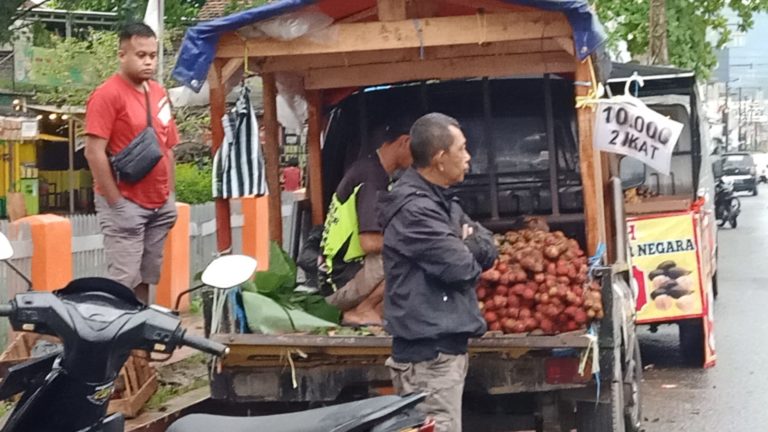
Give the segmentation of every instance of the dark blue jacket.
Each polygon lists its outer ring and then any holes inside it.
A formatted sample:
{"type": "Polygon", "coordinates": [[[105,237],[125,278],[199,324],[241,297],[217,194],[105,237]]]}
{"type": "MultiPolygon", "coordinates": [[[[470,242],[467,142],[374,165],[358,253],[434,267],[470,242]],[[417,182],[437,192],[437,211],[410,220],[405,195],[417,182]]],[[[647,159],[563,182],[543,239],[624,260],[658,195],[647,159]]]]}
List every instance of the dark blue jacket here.
{"type": "MultiPolygon", "coordinates": [[[[492,264],[497,254],[490,232],[476,224],[475,242],[481,244],[482,253],[473,253],[462,238],[462,224],[472,223],[462,210],[457,199],[452,199],[446,190],[427,181],[413,169],[409,169],[390,191],[379,198],[380,221],[384,231],[383,255],[386,283],[384,314],[386,330],[397,340],[415,341],[448,339],[451,346],[457,346],[452,341],[463,338],[466,352],[466,338],[483,334],[486,330],[486,324],[479,309],[475,288],[481,272],[492,264]]],[[[397,342],[393,346],[393,354],[397,360],[397,342]]]]}

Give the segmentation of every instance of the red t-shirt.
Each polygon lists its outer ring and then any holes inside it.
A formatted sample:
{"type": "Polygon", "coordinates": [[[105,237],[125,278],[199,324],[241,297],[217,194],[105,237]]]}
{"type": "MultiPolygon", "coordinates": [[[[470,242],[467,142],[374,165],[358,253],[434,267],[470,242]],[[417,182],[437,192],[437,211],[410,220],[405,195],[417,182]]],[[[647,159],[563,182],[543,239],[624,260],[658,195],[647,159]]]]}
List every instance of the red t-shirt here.
{"type": "MultiPolygon", "coordinates": [[[[98,86],[89,97],[86,108],[85,125],[85,133],[108,140],[107,150],[110,155],[114,155],[123,149],[143,130],[147,127],[147,113],[145,93],[137,88],[117,73],[98,86]]],[[[124,197],[146,208],[152,209],[161,207],[168,200],[170,189],[170,181],[171,159],[166,150],[163,157],[153,169],[141,180],[135,183],[118,182],[118,188],[124,197]]],[[[171,113],[170,101],[164,88],[155,81],[148,81],[149,95],[153,126],[156,132],[160,145],[167,149],[171,149],[179,142],[178,131],[171,113]]],[[[96,194],[100,192],[95,185],[96,194]]]]}
{"type": "Polygon", "coordinates": [[[287,167],[283,169],[283,174],[284,182],[283,186],[285,191],[293,192],[299,189],[301,185],[301,169],[297,167],[287,167]]]}

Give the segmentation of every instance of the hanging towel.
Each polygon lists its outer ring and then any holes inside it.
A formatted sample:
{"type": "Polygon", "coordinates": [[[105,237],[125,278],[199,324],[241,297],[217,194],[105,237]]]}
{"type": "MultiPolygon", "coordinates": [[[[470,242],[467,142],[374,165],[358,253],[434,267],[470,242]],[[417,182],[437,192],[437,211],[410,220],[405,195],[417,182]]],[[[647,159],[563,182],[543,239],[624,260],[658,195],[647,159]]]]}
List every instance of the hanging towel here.
{"type": "Polygon", "coordinates": [[[214,156],[213,173],[213,196],[217,198],[237,198],[251,196],[262,196],[268,193],[265,175],[265,166],[259,138],[259,130],[256,117],[250,101],[250,88],[243,86],[234,108],[223,116],[222,120],[225,136],[222,144],[214,156]]]}

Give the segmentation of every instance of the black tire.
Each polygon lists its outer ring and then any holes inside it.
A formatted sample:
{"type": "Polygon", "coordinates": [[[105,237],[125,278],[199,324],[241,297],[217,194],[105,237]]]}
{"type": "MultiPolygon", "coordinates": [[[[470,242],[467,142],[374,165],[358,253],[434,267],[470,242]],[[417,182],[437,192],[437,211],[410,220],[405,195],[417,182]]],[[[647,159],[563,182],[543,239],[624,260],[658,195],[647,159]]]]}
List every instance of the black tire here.
{"type": "MultiPolygon", "coordinates": [[[[615,361],[616,368],[621,370],[615,372],[616,376],[608,389],[610,396],[609,402],[597,403],[593,401],[578,401],[576,408],[576,427],[578,432],[637,432],[633,425],[627,424],[627,406],[625,402],[626,389],[624,383],[624,378],[626,374],[626,363],[623,358],[625,354],[618,349],[614,351],[618,357],[615,361]]],[[[639,347],[636,347],[638,362],[639,360],[639,347]]],[[[639,418],[640,414],[639,408],[636,412],[639,418]]],[[[639,420],[635,423],[639,426],[639,420]]]]}
{"type": "Polygon", "coordinates": [[[713,298],[717,300],[718,294],[718,277],[717,272],[713,275],[712,280],[712,284],[713,298]]]}
{"type": "Polygon", "coordinates": [[[633,359],[628,366],[631,368],[631,373],[625,373],[624,390],[624,404],[625,428],[626,432],[638,432],[641,430],[642,414],[642,406],[641,387],[643,372],[642,360],[641,358],[639,341],[636,337],[633,355],[633,359]]]}
{"type": "Polygon", "coordinates": [[[692,366],[702,367],[704,363],[704,353],[705,347],[703,321],[699,318],[695,319],[685,320],[678,322],[679,330],[679,339],[680,347],[683,359],[686,363],[692,366]]]}
{"type": "Polygon", "coordinates": [[[717,226],[719,227],[723,227],[727,221],[724,219],[720,219],[718,220],[717,221],[717,226]]]}
{"type": "Polygon", "coordinates": [[[580,401],[577,405],[576,417],[577,429],[578,432],[615,432],[613,420],[611,404],[580,401]]]}
{"type": "Polygon", "coordinates": [[[735,215],[734,217],[730,218],[730,222],[731,228],[736,229],[738,225],[737,218],[735,215]]]}

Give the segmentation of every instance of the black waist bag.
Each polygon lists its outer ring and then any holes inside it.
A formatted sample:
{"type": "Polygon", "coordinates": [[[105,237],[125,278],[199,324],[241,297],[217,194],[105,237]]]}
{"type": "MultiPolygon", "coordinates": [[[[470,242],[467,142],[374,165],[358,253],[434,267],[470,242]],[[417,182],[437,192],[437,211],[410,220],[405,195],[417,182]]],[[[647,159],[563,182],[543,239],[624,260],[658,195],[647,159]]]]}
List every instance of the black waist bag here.
{"type": "Polygon", "coordinates": [[[154,128],[152,127],[149,97],[147,90],[145,88],[145,92],[147,111],[147,127],[138,135],[122,150],[110,158],[110,162],[119,182],[135,183],[144,178],[157,164],[162,158],[163,154],[154,128]]]}

